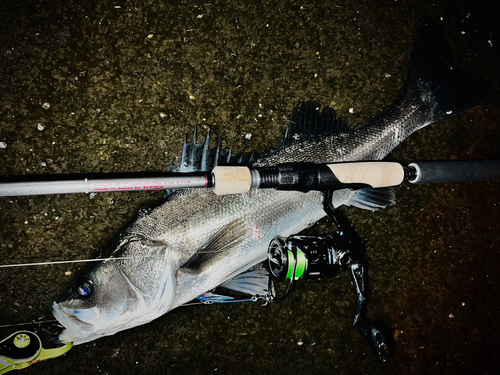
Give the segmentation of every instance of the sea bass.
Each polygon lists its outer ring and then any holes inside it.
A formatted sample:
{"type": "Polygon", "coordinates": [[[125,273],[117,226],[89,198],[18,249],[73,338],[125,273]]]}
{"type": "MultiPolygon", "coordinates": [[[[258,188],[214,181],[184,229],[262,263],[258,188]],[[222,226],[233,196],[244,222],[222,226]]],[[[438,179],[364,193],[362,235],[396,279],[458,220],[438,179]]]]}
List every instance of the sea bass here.
{"type": "MultiPolygon", "coordinates": [[[[80,344],[146,323],[174,309],[219,286],[255,295],[266,293],[267,279],[264,269],[254,267],[267,258],[268,243],[277,235],[285,237],[299,232],[315,223],[325,215],[322,192],[291,192],[271,190],[254,190],[249,193],[229,196],[217,196],[210,189],[172,192],[163,204],[144,214],[120,232],[101,254],[103,261],[85,270],[52,304],[53,315],[65,327],[57,338],[63,343],[80,344]]],[[[321,108],[317,104],[306,102],[296,112],[283,140],[277,149],[255,160],[243,158],[242,162],[260,167],[289,162],[328,163],[346,161],[382,159],[411,133],[442,119],[469,110],[488,99],[484,85],[453,63],[445,36],[433,20],[426,20],[422,25],[413,50],[410,69],[404,86],[395,102],[374,119],[354,128],[336,116],[331,108],[321,108]]],[[[179,172],[211,168],[215,165],[234,161],[234,155],[219,149],[208,149],[208,135],[203,144],[185,143],[179,172]]],[[[350,205],[368,209],[378,209],[394,203],[394,195],[388,190],[365,189],[356,191],[344,190],[334,192],[332,206],[350,205]]]]}

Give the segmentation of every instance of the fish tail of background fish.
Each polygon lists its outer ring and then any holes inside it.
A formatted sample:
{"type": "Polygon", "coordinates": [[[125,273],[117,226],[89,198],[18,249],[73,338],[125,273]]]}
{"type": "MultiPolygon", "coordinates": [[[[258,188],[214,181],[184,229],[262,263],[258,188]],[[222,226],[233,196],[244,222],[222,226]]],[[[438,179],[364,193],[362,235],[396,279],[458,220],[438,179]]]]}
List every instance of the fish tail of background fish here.
{"type": "Polygon", "coordinates": [[[254,164],[260,166],[296,161],[297,155],[301,156],[301,161],[320,163],[363,160],[379,160],[383,158],[412,133],[434,122],[465,112],[489,99],[489,91],[486,85],[477,77],[454,64],[446,37],[435,21],[428,17],[422,24],[414,44],[409,71],[404,85],[399,95],[392,105],[384,110],[374,118],[361,125],[353,127],[340,118],[336,117],[334,110],[325,106],[320,112],[320,105],[302,105],[293,118],[280,147],[267,157],[259,160],[254,164]],[[335,123],[335,131],[318,138],[316,133],[310,140],[315,137],[315,142],[308,142],[308,136],[301,133],[301,129],[312,129],[321,128],[325,120],[328,124],[335,123]],[[303,141],[295,144],[293,140],[301,137],[303,141]]]}
{"type": "Polygon", "coordinates": [[[384,140],[384,145],[374,141],[373,151],[364,159],[381,159],[402,141],[412,133],[428,125],[446,118],[463,113],[489,100],[489,89],[478,77],[464,70],[454,63],[448,43],[445,35],[434,20],[428,18],[423,22],[413,48],[410,67],[404,86],[394,104],[373,119],[362,125],[358,131],[374,133],[374,128],[381,128],[392,135],[392,141],[384,140]]]}

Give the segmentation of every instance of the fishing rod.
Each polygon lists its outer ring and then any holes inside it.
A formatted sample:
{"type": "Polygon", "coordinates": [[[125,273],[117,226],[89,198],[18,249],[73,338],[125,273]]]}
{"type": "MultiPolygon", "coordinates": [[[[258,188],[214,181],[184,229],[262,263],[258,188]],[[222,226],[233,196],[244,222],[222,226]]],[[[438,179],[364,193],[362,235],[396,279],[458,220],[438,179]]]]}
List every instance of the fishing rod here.
{"type": "MultiPolygon", "coordinates": [[[[305,192],[315,190],[324,192],[346,188],[357,189],[369,187],[375,188],[395,186],[407,181],[414,184],[475,181],[484,181],[500,179],[500,160],[488,160],[484,161],[443,161],[415,162],[405,166],[396,162],[377,161],[347,162],[328,164],[298,163],[283,164],[273,167],[250,168],[243,166],[217,166],[212,171],[184,173],[140,173],[79,175],[32,175],[0,177],[0,196],[15,196],[80,193],[198,188],[214,188],[215,193],[220,195],[244,193],[253,188],[274,188],[280,190],[296,190],[305,192]]],[[[9,264],[0,264],[0,268],[49,265],[108,260],[100,259],[65,260],[9,264]]]]}
{"type": "Polygon", "coordinates": [[[373,161],[346,162],[327,164],[301,163],[288,163],[270,167],[218,166],[210,171],[183,173],[135,173],[36,175],[8,176],[0,177],[0,196],[17,196],[130,191],[201,188],[213,188],[217,195],[245,193],[256,188],[272,188],[280,190],[295,190],[305,192],[312,190],[322,191],[348,188],[355,189],[370,187],[375,188],[395,186],[407,181],[414,184],[477,181],[484,181],[500,179],[500,160],[485,160],[483,161],[440,161],[414,162],[406,166],[396,162],[373,161]]]}
{"type": "MultiPolygon", "coordinates": [[[[324,209],[337,226],[337,231],[319,236],[291,236],[287,238],[275,237],[268,247],[268,267],[272,278],[277,281],[291,280],[284,296],[277,297],[270,277],[269,284],[270,296],[266,296],[268,302],[279,302],[289,294],[296,280],[304,279],[331,278],[339,268],[346,268],[349,272],[355,288],[356,300],[356,309],[352,324],[366,340],[379,361],[385,362],[391,353],[391,334],[386,332],[384,326],[370,320],[366,313],[366,273],[364,269],[364,256],[365,250],[362,240],[349,222],[329,205],[329,195],[333,190],[347,188],[358,189],[368,187],[386,187],[398,185],[405,181],[416,184],[448,182],[485,181],[500,178],[500,161],[443,161],[410,163],[407,167],[394,162],[359,162],[324,164],[284,164],[273,167],[256,168],[219,166],[208,172],[152,174],[140,176],[136,174],[120,175],[95,175],[83,177],[78,175],[0,177],[0,196],[10,196],[145,190],[195,188],[214,188],[215,193],[221,195],[247,192],[253,188],[273,188],[281,190],[296,190],[305,192],[315,190],[325,192],[324,209]]],[[[40,322],[21,331],[17,331],[0,342],[0,375],[15,369],[21,369],[39,361],[61,356],[71,349],[72,343],[55,347],[43,345],[40,334],[54,322],[40,322]]],[[[248,301],[256,301],[259,296],[244,299],[210,293],[206,293],[197,299],[203,303],[222,303],[248,301]]],[[[42,264],[67,263],[63,262],[46,262],[42,264]]],[[[4,265],[8,267],[22,265],[4,265]]]]}

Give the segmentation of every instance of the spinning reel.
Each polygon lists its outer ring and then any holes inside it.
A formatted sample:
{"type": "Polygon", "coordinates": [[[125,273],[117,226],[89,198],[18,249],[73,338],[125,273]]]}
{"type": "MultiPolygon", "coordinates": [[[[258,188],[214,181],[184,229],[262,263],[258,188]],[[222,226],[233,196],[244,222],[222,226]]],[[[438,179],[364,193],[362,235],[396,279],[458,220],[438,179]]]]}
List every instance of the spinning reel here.
{"type": "Polygon", "coordinates": [[[356,309],[352,322],[353,326],[358,330],[367,341],[380,362],[385,362],[389,356],[389,338],[392,342],[392,334],[384,333],[387,329],[376,324],[369,319],[366,314],[367,306],[367,276],[364,256],[366,251],[362,240],[350,223],[340,212],[336,211],[330,206],[331,198],[331,191],[326,191],[324,199],[324,210],[337,226],[337,230],[328,234],[317,236],[308,236],[294,235],[287,238],[276,237],[270,242],[268,250],[268,266],[271,275],[269,289],[271,295],[270,302],[280,302],[290,293],[297,280],[322,279],[332,278],[340,267],[349,271],[356,296],[356,309]],[[276,297],[273,281],[279,282],[289,280],[288,288],[282,297],[276,297]]]}

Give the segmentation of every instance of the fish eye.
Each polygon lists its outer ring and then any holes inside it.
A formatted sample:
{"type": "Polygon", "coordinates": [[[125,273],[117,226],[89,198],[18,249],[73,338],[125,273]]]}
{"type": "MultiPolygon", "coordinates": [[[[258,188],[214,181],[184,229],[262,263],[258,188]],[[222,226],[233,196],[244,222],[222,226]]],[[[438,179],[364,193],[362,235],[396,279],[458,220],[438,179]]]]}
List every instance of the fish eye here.
{"type": "Polygon", "coordinates": [[[75,284],[75,290],[77,294],[83,297],[88,297],[92,294],[93,290],[92,280],[88,279],[79,279],[75,284]]]}

